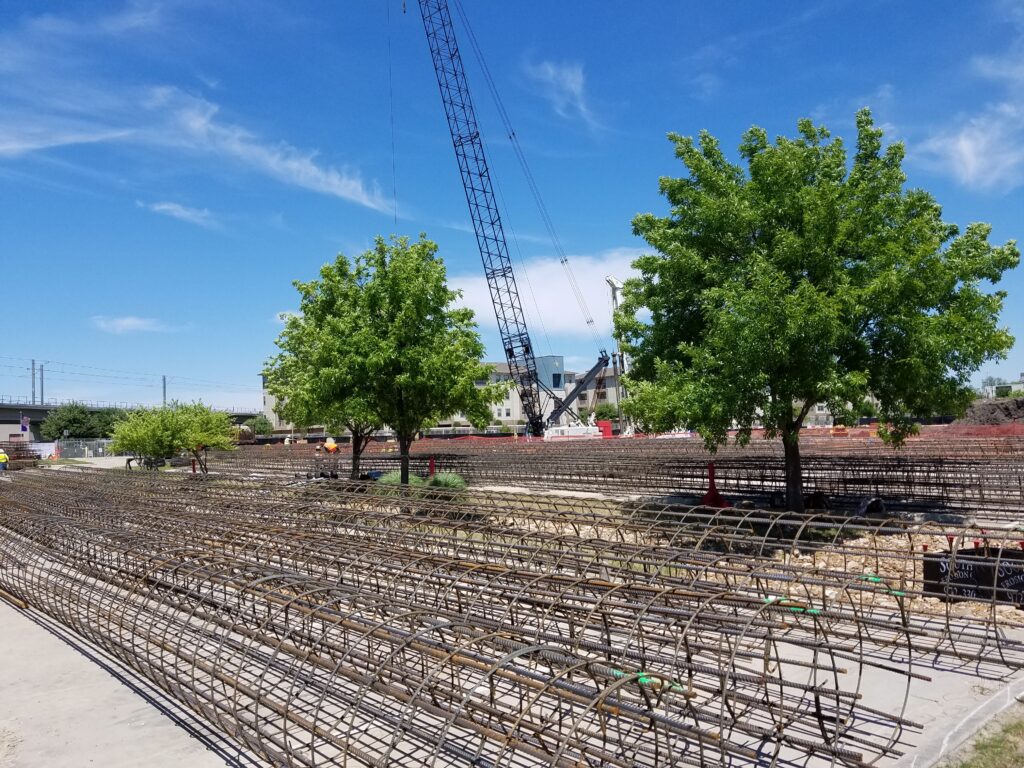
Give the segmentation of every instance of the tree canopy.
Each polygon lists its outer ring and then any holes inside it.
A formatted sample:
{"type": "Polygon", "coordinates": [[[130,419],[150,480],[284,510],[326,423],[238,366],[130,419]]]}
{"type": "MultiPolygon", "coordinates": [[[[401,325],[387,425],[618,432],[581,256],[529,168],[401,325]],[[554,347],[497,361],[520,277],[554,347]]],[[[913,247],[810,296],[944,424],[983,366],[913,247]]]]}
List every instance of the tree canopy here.
{"type": "Polygon", "coordinates": [[[273,431],[273,426],[270,420],[264,414],[259,414],[244,421],[244,425],[250,427],[253,431],[253,435],[270,435],[273,431]]]}
{"type": "Polygon", "coordinates": [[[598,403],[592,411],[586,407],[579,410],[579,416],[582,421],[586,422],[592,412],[596,421],[615,421],[618,417],[618,412],[617,407],[608,403],[598,403]]]}
{"type": "Polygon", "coordinates": [[[1020,261],[1016,244],[990,245],[988,224],[972,223],[963,230],[942,220],[940,206],[926,190],[904,188],[903,144],[885,144],[867,109],[857,113],[857,142],[851,163],[843,142],[809,120],[800,120],[796,138],[779,137],[772,143],[763,129],[754,126],[744,134],[739,152],[744,166],[729,162],[715,138],[703,131],[698,139],[669,134],[686,175],[659,181],[671,208],[668,215],[641,214],[633,220],[634,231],[657,251],[634,262],[640,277],[627,281],[616,327],[633,359],[628,407],[641,426],[661,431],[683,425],[697,430],[711,448],[724,443],[734,425],[740,442],[748,440],[753,426],[762,422],[768,437],[782,436],[786,452],[788,505],[802,510],[798,439],[805,416],[815,403],[823,402],[842,420],[870,394],[876,399],[883,437],[898,442],[912,431],[914,418],[962,412],[973,398],[968,378],[986,361],[1004,356],[1014,339],[997,321],[1006,293],[985,290],[1020,261]]]}
{"type": "Polygon", "coordinates": [[[81,404],[72,402],[51,409],[41,424],[40,431],[45,440],[56,440],[64,437],[64,430],[68,431],[67,437],[83,439],[109,437],[116,421],[123,416],[123,411],[111,408],[91,411],[81,404]]]}
{"type": "Polygon", "coordinates": [[[183,452],[188,452],[196,459],[203,471],[207,471],[204,449],[208,448],[229,450],[233,448],[231,419],[226,413],[216,412],[201,403],[182,404],[176,402],[163,407],[143,408],[128,412],[124,418],[115,425],[111,450],[117,453],[132,454],[140,458],[159,459],[172,457],[183,452]]]}
{"type": "MultiPolygon", "coordinates": [[[[399,436],[404,482],[408,479],[408,450],[416,433],[459,411],[477,426],[489,423],[490,405],[504,397],[505,385],[475,386],[475,381],[488,378],[490,370],[481,360],[484,350],[470,309],[453,306],[459,294],[448,288],[444,263],[437,255],[437,245],[422,236],[415,243],[404,237],[376,238],[374,247],[351,261],[343,255],[321,269],[319,280],[294,283],[301,296],[300,313],[289,317],[277,343],[281,352],[266,364],[267,389],[280,400],[280,415],[300,425],[346,425],[356,436],[386,424],[399,436]]],[[[356,472],[358,459],[354,438],[353,457],[356,472]]]]}

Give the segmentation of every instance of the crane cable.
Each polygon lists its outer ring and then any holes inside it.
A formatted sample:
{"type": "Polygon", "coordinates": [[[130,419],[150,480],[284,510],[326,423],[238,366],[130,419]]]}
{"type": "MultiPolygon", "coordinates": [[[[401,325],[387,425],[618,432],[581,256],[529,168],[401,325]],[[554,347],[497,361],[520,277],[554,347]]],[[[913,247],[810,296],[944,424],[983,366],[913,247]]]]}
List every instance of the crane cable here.
{"type": "Polygon", "coordinates": [[[588,328],[598,348],[604,348],[596,329],[596,323],[587,305],[584,293],[575,277],[568,258],[555,229],[551,218],[507,112],[497,90],[496,85],[484,58],[481,48],[460,0],[453,0],[466,32],[474,55],[483,73],[487,86],[496,105],[506,132],[525,177],[560,262],[566,274],[572,291],[576,299],[588,328]]]}
{"type": "MultiPolygon", "coordinates": [[[[390,124],[393,200],[393,211],[396,235],[398,226],[398,209],[397,186],[395,127],[395,120],[392,55],[392,29],[390,9],[390,0],[385,2],[386,12],[388,77],[390,124]]],[[[403,1],[403,14],[405,11],[405,5],[403,1]]]]}

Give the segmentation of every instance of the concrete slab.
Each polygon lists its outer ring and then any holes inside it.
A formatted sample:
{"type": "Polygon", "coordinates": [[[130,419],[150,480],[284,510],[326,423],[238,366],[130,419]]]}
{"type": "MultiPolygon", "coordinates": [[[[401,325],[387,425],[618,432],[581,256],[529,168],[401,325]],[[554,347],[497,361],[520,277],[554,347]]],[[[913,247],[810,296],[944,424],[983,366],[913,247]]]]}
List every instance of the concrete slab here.
{"type": "Polygon", "coordinates": [[[919,685],[912,689],[908,712],[912,718],[923,721],[926,726],[921,735],[908,739],[916,745],[902,758],[892,768],[929,768],[946,764],[947,759],[955,755],[987,725],[995,720],[1005,711],[1018,704],[1019,697],[1024,696],[1024,678],[1020,674],[1009,680],[996,681],[979,678],[973,681],[956,680],[945,673],[936,676],[934,685],[926,688],[919,685]]]}
{"type": "Polygon", "coordinates": [[[36,611],[21,612],[0,599],[0,768],[77,768],[92,765],[108,768],[177,768],[184,765],[190,768],[255,768],[266,764],[240,751],[217,732],[154,687],[136,677],[106,654],[85,644],[36,611]]]}

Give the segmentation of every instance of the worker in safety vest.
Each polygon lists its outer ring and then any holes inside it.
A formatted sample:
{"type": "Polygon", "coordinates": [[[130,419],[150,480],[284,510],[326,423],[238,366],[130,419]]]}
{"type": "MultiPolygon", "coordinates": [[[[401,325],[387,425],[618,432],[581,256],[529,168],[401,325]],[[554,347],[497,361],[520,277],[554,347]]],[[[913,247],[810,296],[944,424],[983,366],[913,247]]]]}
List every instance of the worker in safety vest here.
{"type": "Polygon", "coordinates": [[[338,446],[332,437],[328,437],[324,444],[324,449],[328,457],[327,462],[327,470],[329,477],[336,480],[338,476],[338,446]]]}
{"type": "Polygon", "coordinates": [[[10,460],[8,455],[3,448],[0,448],[0,472],[8,470],[8,465],[10,460]]]}

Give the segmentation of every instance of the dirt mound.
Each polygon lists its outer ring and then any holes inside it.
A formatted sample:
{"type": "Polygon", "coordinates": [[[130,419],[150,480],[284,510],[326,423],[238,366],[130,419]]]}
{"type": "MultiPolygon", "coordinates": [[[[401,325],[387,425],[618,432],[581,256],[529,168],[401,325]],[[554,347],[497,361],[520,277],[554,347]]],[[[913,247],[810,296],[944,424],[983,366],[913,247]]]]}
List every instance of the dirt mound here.
{"type": "Polygon", "coordinates": [[[976,425],[996,425],[1016,423],[1024,423],[1024,397],[1011,397],[976,401],[968,409],[963,417],[953,424],[976,425]]]}

